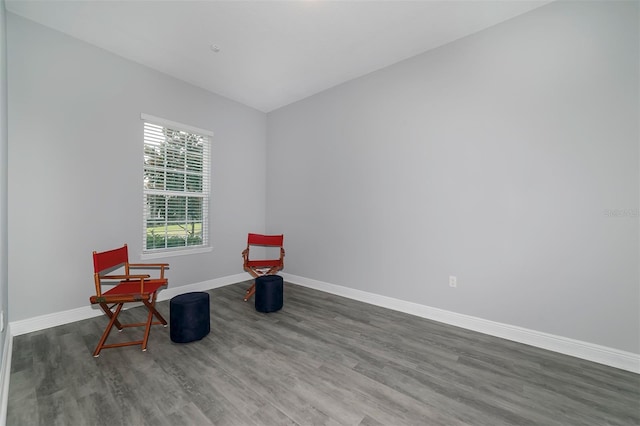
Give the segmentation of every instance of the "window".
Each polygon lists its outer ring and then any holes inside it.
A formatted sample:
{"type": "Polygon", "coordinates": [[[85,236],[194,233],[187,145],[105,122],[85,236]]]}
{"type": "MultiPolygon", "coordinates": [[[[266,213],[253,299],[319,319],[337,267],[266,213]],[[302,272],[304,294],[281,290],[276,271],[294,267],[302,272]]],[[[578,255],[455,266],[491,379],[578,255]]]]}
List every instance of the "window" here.
{"type": "Polygon", "coordinates": [[[144,130],[143,207],[143,254],[208,247],[208,219],[210,168],[210,140],[213,134],[207,131],[143,114],[144,130]]]}

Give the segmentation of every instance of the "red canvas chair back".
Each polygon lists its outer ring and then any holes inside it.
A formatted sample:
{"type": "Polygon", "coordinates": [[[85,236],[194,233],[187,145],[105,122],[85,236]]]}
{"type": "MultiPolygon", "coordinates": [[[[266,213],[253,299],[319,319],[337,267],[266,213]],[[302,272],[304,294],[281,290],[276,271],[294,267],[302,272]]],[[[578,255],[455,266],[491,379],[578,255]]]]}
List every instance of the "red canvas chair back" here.
{"type": "Polygon", "coordinates": [[[129,274],[128,267],[128,249],[126,243],[123,247],[99,253],[93,251],[94,274],[94,278],[96,286],[96,295],[101,297],[102,291],[100,274],[106,271],[112,271],[124,265],[125,270],[125,274],[129,274]]]}
{"type": "Polygon", "coordinates": [[[111,268],[125,264],[128,262],[128,249],[126,243],[124,246],[119,248],[99,253],[93,251],[94,268],[94,272],[98,273],[111,268]]]}
{"type": "Polygon", "coordinates": [[[265,235],[249,233],[248,236],[248,246],[253,245],[268,246],[272,246],[283,247],[283,234],[277,235],[265,235]]]}
{"type": "Polygon", "coordinates": [[[166,269],[169,265],[165,263],[155,263],[135,264],[129,263],[127,244],[119,248],[101,252],[93,252],[95,295],[90,297],[90,303],[99,305],[109,319],[109,322],[94,352],[94,357],[99,356],[101,349],[133,345],[140,345],[145,352],[151,325],[161,324],[166,327],[167,322],[154,307],[159,289],[166,287],[168,282],[164,275],[166,269]],[[148,310],[146,322],[123,324],[117,319],[125,303],[141,302],[148,310]],[[145,326],[144,339],[139,340],[107,344],[107,339],[114,325],[121,332],[124,328],[145,326]],[[137,268],[159,270],[159,277],[151,278],[150,274],[130,274],[131,270],[137,268]],[[123,268],[123,274],[112,274],[123,268]],[[157,321],[153,321],[154,316],[157,321]]]}
{"type": "MultiPolygon", "coordinates": [[[[249,233],[247,240],[247,246],[242,253],[244,270],[248,272],[255,278],[264,275],[273,275],[284,268],[284,261],[285,251],[283,245],[284,234],[272,235],[268,235],[249,233]],[[278,255],[268,258],[262,258],[254,259],[251,255],[251,248],[257,249],[264,248],[278,248],[278,255]]],[[[255,293],[255,282],[246,292],[244,299],[246,301],[255,293]]]]}

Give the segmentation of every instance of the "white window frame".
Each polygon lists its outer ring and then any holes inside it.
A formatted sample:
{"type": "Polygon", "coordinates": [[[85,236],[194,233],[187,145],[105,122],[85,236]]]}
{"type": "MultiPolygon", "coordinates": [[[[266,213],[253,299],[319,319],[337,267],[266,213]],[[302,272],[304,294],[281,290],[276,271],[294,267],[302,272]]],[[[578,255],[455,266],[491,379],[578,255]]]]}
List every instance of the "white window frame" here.
{"type": "MultiPolygon", "coordinates": [[[[183,190],[167,190],[166,186],[162,189],[149,189],[145,183],[146,170],[151,168],[146,165],[143,152],[143,214],[142,250],[141,259],[147,259],[181,255],[186,255],[211,251],[209,236],[209,210],[211,193],[210,189],[211,163],[211,147],[213,136],[213,132],[165,119],[142,113],[141,118],[143,122],[143,150],[149,143],[153,143],[151,132],[154,126],[197,135],[205,138],[202,156],[202,172],[195,173],[202,176],[202,191],[188,191],[185,185],[183,190]],[[148,210],[147,199],[148,195],[160,195],[172,197],[188,197],[201,198],[202,244],[173,247],[166,247],[167,242],[169,222],[168,215],[164,215],[164,224],[165,228],[164,239],[165,247],[147,249],[147,225],[150,214],[148,210]]],[[[167,173],[166,160],[164,165],[153,168],[158,172],[167,173]]],[[[186,165],[184,169],[176,170],[189,175],[186,165]]],[[[185,219],[186,226],[189,219],[185,219]]],[[[185,238],[187,232],[185,225],[185,238]]]]}

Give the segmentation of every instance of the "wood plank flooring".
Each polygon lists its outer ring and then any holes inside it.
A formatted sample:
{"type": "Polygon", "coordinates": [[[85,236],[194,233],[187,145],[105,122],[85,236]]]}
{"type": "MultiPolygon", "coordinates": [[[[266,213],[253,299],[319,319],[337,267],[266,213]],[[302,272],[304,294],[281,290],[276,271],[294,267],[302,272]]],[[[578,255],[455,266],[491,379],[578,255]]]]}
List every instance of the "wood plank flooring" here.
{"type": "MultiPolygon", "coordinates": [[[[252,301],[241,301],[247,282],[211,290],[211,333],[201,341],[178,345],[170,341],[169,328],[152,327],[148,352],[142,352],[137,346],[103,350],[98,359],[91,356],[106,322],[105,316],[14,337],[9,393],[7,425],[458,425],[640,425],[640,375],[527,346],[286,283],[284,309],[270,314],[256,313],[252,301]]],[[[122,314],[141,319],[145,312],[139,307],[122,314]]],[[[158,310],[169,320],[169,302],[159,302],[158,310]]],[[[140,330],[128,329],[122,332],[131,335],[140,330]]]]}

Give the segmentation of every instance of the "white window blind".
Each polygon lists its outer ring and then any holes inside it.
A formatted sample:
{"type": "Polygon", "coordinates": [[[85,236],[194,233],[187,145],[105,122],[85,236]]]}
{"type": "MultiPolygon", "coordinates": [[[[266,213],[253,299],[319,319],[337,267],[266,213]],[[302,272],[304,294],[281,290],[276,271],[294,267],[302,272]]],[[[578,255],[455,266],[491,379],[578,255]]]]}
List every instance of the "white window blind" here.
{"type": "Polygon", "coordinates": [[[144,130],[143,207],[143,253],[151,253],[204,247],[208,246],[208,211],[210,192],[210,142],[213,135],[211,132],[143,114],[144,130]]]}

